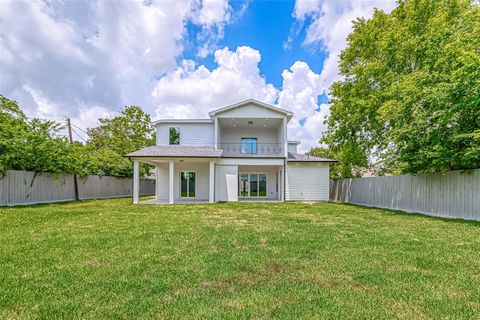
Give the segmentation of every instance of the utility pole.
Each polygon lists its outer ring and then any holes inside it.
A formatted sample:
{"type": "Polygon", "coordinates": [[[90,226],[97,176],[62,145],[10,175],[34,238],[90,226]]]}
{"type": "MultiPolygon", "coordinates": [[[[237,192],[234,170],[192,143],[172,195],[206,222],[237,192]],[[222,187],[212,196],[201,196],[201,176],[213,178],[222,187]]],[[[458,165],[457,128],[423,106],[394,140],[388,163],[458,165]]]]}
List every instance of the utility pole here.
{"type": "MultiPolygon", "coordinates": [[[[78,183],[77,178],[77,174],[75,173],[73,174],[74,184],[74,197],[75,201],[77,201],[79,200],[78,183]]],[[[73,144],[72,132],[70,118],[66,118],[67,127],[68,131],[69,143],[72,144],[73,144]]]]}

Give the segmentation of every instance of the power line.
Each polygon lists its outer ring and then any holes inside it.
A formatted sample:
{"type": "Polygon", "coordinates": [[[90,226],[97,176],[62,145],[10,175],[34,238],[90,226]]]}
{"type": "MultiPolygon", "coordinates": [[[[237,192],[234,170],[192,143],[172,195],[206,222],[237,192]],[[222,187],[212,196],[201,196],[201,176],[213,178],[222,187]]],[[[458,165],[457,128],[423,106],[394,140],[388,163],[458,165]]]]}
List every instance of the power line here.
{"type": "Polygon", "coordinates": [[[78,126],[73,123],[70,124],[75,127],[81,131],[88,135],[88,132],[84,130],[78,126]]]}
{"type": "Polygon", "coordinates": [[[71,129],[80,139],[86,143],[87,141],[80,136],[75,130],[76,129],[71,128],[71,129]]]}
{"type": "MultiPolygon", "coordinates": [[[[57,119],[33,117],[25,117],[26,119],[31,120],[51,121],[54,122],[63,123],[67,125],[68,125],[67,120],[63,119],[57,119]]],[[[70,123],[71,125],[75,127],[79,130],[88,135],[88,132],[84,129],[83,129],[79,126],[73,123],[70,123]]]]}

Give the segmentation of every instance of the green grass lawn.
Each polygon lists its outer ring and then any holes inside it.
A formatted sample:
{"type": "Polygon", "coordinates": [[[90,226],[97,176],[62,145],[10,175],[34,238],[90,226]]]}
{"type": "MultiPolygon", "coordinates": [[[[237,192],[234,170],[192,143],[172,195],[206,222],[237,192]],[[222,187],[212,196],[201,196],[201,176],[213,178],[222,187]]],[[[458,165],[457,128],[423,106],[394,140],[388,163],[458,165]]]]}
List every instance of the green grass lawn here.
{"type": "Polygon", "coordinates": [[[480,223],[441,219],[382,210],[330,203],[309,204],[293,203],[242,203],[187,205],[130,205],[130,198],[0,209],[0,319],[33,318],[51,319],[56,318],[229,318],[234,319],[257,318],[316,318],[439,319],[480,318],[480,223]]]}

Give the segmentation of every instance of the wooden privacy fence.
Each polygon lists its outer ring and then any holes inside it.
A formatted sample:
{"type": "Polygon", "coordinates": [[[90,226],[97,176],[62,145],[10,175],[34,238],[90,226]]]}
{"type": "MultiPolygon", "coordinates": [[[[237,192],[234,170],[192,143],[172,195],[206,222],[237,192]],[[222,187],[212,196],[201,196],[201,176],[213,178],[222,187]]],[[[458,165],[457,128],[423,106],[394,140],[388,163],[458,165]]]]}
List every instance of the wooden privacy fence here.
{"type": "MultiPolygon", "coordinates": [[[[11,170],[6,172],[5,176],[0,178],[0,205],[17,205],[69,201],[74,200],[74,188],[73,175],[69,174],[38,173],[27,171],[21,171],[11,170]]],[[[108,198],[118,197],[131,196],[132,192],[132,179],[128,178],[119,178],[108,176],[100,176],[92,175],[84,177],[78,177],[78,190],[80,199],[108,198]]],[[[153,179],[142,179],[140,182],[140,193],[143,195],[155,193],[155,183],[153,179]]]]}
{"type": "Polygon", "coordinates": [[[440,217],[457,218],[469,220],[480,220],[480,169],[464,171],[453,171],[445,173],[420,174],[412,175],[388,176],[345,179],[330,182],[330,200],[383,208],[400,210],[408,212],[415,212],[440,217]]]}

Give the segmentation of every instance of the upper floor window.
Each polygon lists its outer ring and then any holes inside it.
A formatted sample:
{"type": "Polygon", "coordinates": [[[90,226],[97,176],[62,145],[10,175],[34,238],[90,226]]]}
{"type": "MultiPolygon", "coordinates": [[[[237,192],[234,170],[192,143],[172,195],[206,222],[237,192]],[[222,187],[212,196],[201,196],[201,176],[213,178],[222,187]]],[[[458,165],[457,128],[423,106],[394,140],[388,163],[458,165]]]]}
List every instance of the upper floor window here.
{"type": "Polygon", "coordinates": [[[169,144],[172,145],[179,145],[180,143],[180,128],[178,127],[170,127],[169,130],[169,144]]]}
{"type": "Polygon", "coordinates": [[[241,149],[242,153],[249,154],[256,154],[257,152],[257,138],[241,138],[241,149]]]}

